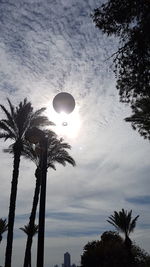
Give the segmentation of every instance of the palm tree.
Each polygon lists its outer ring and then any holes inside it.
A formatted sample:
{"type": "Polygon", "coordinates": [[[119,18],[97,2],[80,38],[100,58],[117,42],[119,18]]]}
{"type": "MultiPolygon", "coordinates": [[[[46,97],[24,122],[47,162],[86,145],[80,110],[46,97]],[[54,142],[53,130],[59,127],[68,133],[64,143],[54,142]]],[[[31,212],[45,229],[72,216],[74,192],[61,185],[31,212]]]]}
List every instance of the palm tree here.
{"type": "MultiPolygon", "coordinates": [[[[67,149],[71,149],[71,146],[67,143],[63,142],[62,138],[58,139],[55,133],[51,131],[46,131],[44,132],[48,139],[48,144],[47,165],[47,169],[50,168],[54,168],[52,169],[56,170],[55,166],[55,162],[64,165],[62,166],[66,166],[66,162],[67,162],[73,166],[75,166],[75,162],[74,160],[69,154],[66,150],[67,149]]],[[[37,167],[35,172],[36,182],[35,190],[33,199],[33,203],[31,212],[29,220],[29,224],[31,228],[31,230],[34,225],[39,196],[40,188],[41,169],[40,156],[40,147],[36,147],[36,149],[30,144],[31,145],[28,144],[25,149],[24,148],[23,154],[26,158],[31,160],[35,163],[37,167]]],[[[26,246],[25,256],[24,263],[24,267],[28,267],[30,251],[31,251],[32,241],[32,236],[28,236],[26,246]]]]}
{"type": "Polygon", "coordinates": [[[8,111],[2,104],[0,106],[6,117],[6,119],[0,120],[0,138],[4,138],[5,142],[8,138],[9,139],[13,140],[12,148],[14,157],[13,166],[13,171],[11,187],[10,202],[8,218],[8,229],[7,242],[5,258],[5,267],[11,267],[12,246],[13,242],[13,231],[14,227],[15,211],[17,192],[17,186],[18,182],[19,170],[20,160],[21,154],[24,148],[25,139],[25,135],[28,129],[35,126],[36,127],[53,124],[45,117],[40,114],[46,109],[42,108],[34,112],[31,103],[25,98],[23,102],[20,102],[18,106],[16,107],[13,106],[9,99],[7,99],[9,105],[10,111],[8,111]]]}
{"type": "Polygon", "coordinates": [[[7,232],[8,226],[6,219],[4,219],[0,218],[0,244],[2,240],[2,235],[6,230],[7,232]]]}
{"type": "Polygon", "coordinates": [[[139,215],[132,219],[132,210],[131,210],[128,212],[123,209],[121,209],[123,210],[118,212],[114,211],[114,214],[109,217],[108,218],[110,219],[106,221],[108,222],[114,226],[117,230],[123,232],[125,236],[125,238],[124,243],[129,253],[129,257],[131,257],[131,252],[132,242],[130,238],[129,237],[130,233],[134,231],[138,217],[139,217],[139,215]]]}
{"type": "MultiPolygon", "coordinates": [[[[38,232],[38,225],[34,224],[32,228],[32,232],[30,226],[28,223],[27,225],[23,225],[25,226],[20,228],[27,236],[28,238],[28,236],[32,236],[32,239],[38,232]]],[[[31,250],[30,252],[29,261],[29,265],[27,266],[31,267],[31,250]]]]}

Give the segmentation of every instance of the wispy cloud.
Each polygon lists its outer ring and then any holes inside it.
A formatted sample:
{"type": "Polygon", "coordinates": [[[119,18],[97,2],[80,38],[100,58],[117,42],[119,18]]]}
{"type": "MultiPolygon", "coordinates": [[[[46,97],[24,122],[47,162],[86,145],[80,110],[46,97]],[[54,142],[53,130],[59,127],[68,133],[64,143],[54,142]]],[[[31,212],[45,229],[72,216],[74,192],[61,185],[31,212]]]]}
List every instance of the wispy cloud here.
{"type": "MultiPolygon", "coordinates": [[[[0,2],[0,25],[1,29],[0,38],[0,88],[1,103],[7,105],[6,97],[9,97],[15,105],[26,96],[31,100],[35,108],[43,106],[52,107],[52,100],[57,92],[64,91],[72,93],[75,98],[81,121],[81,128],[78,136],[74,139],[65,138],[72,146],[71,154],[77,162],[77,168],[68,166],[64,168],[58,165],[56,173],[49,169],[47,187],[46,224],[46,254],[45,261],[48,267],[50,262],[56,265],[59,254],[58,263],[61,262],[60,258],[69,246],[73,258],[79,261],[82,250],[86,242],[98,238],[102,232],[110,228],[106,220],[109,215],[122,208],[133,209],[135,215],[140,214],[139,223],[133,237],[146,249],[149,250],[149,244],[147,238],[147,233],[149,226],[149,171],[149,160],[150,148],[147,142],[131,129],[130,125],[126,124],[123,120],[130,112],[129,108],[120,103],[116,89],[114,76],[110,66],[113,62],[105,60],[117,49],[117,41],[113,38],[104,36],[93,24],[90,14],[94,8],[98,7],[100,3],[94,0],[71,1],[67,0],[45,1],[28,0],[20,2],[11,0],[0,2]]],[[[15,228],[14,257],[13,262],[15,267],[19,267],[23,257],[25,244],[25,237],[19,228],[28,222],[35,184],[34,172],[35,168],[34,164],[22,159],[21,164],[18,188],[15,228]]],[[[13,157],[0,152],[1,159],[0,163],[1,171],[0,177],[2,190],[0,195],[1,217],[7,217],[8,210],[13,157]]],[[[3,262],[5,240],[0,254],[3,262]]],[[[1,142],[0,146],[1,150],[10,144],[1,142]]],[[[33,249],[35,254],[37,249],[34,245],[33,249]]]]}
{"type": "Polygon", "coordinates": [[[135,196],[137,197],[127,198],[126,200],[131,203],[133,203],[139,205],[150,205],[150,196],[135,196]]]}

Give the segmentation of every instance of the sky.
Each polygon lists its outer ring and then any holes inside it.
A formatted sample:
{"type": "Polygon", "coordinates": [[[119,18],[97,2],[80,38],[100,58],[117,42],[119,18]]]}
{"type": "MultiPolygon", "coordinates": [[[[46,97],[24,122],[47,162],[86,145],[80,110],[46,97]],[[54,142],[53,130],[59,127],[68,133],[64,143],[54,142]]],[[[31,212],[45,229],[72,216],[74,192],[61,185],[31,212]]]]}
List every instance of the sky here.
{"type": "MultiPolygon", "coordinates": [[[[49,169],[47,179],[46,225],[45,240],[45,267],[52,267],[57,263],[60,267],[63,262],[63,255],[67,250],[71,255],[71,262],[79,265],[84,246],[89,241],[100,239],[101,234],[107,230],[114,230],[112,226],[106,221],[111,214],[122,209],[133,210],[133,216],[140,215],[136,228],[131,238],[144,249],[149,252],[150,212],[149,179],[150,167],[149,163],[150,153],[149,142],[143,139],[137,132],[133,131],[130,124],[125,122],[124,118],[131,114],[130,108],[124,104],[120,103],[116,87],[114,74],[112,70],[112,59],[107,60],[117,49],[117,40],[113,37],[107,37],[95,28],[90,15],[94,8],[99,7],[102,1],[90,0],[41,0],[29,0],[23,1],[1,0],[0,6],[0,103],[8,107],[7,96],[15,106],[26,97],[31,101],[35,109],[46,107],[46,115],[57,124],[52,128],[72,146],[70,154],[76,161],[76,167],[69,166],[63,167],[56,164],[57,171],[49,169]],[[70,93],[74,96],[76,103],[75,110],[67,117],[57,115],[53,109],[52,102],[56,94],[64,91],[70,93]],[[62,122],[67,120],[67,126],[62,126],[62,122]]],[[[35,182],[34,174],[35,168],[34,164],[22,158],[21,162],[18,189],[13,249],[12,267],[20,267],[23,263],[25,245],[26,239],[25,235],[19,228],[25,225],[28,221],[31,208],[35,182]]],[[[7,218],[8,213],[13,157],[2,152],[7,146],[11,143],[0,141],[0,166],[1,172],[0,217],[7,218]]],[[[0,247],[0,265],[3,266],[6,243],[6,232],[0,247]]],[[[36,259],[36,247],[37,239],[34,238],[32,260],[34,266],[36,259]]]]}

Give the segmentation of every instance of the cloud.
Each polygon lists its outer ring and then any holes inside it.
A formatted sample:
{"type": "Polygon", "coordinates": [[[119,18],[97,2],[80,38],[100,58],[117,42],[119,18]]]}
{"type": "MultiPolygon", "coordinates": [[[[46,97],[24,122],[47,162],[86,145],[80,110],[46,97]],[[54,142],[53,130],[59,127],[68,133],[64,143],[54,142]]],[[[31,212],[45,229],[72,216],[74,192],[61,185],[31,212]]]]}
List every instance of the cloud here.
{"type": "MultiPolygon", "coordinates": [[[[13,104],[17,104],[27,96],[32,102],[35,108],[45,106],[52,110],[52,100],[57,92],[64,91],[72,93],[75,98],[81,121],[81,127],[78,136],[74,139],[64,137],[72,146],[71,154],[78,165],[74,168],[67,165],[65,168],[56,164],[57,171],[49,170],[47,182],[46,227],[45,260],[47,267],[62,263],[64,252],[69,249],[74,262],[79,261],[84,245],[91,240],[98,239],[101,233],[110,228],[106,220],[114,211],[124,208],[128,210],[133,209],[134,215],[141,214],[135,232],[132,236],[141,246],[149,251],[148,241],[149,221],[149,158],[150,148],[147,142],[140,137],[123,119],[130,113],[130,109],[119,102],[119,98],[115,86],[115,80],[111,67],[112,61],[105,60],[117,49],[117,42],[113,37],[108,38],[99,31],[92,22],[90,15],[93,9],[100,5],[93,0],[73,1],[62,0],[53,2],[47,0],[41,1],[32,0],[28,1],[9,1],[0,5],[0,23],[1,27],[0,40],[0,59],[2,63],[0,67],[0,93],[1,103],[7,106],[6,96],[10,98],[13,104]]],[[[15,229],[15,238],[13,254],[13,265],[19,267],[24,255],[25,235],[18,229],[27,223],[32,205],[32,201],[35,184],[35,167],[33,163],[22,159],[19,178],[17,199],[15,229]]],[[[11,143],[0,141],[1,190],[0,199],[1,217],[7,217],[8,211],[13,159],[11,155],[6,155],[1,151],[11,143]]],[[[0,254],[2,262],[4,259],[4,249],[6,242],[5,236],[0,254]]],[[[33,255],[36,256],[36,238],[33,248],[33,255]]],[[[52,113],[49,115],[53,121],[52,113]]]]}
{"type": "Polygon", "coordinates": [[[138,197],[129,198],[125,199],[129,202],[132,203],[139,205],[149,205],[150,203],[150,196],[136,196],[138,197]]]}

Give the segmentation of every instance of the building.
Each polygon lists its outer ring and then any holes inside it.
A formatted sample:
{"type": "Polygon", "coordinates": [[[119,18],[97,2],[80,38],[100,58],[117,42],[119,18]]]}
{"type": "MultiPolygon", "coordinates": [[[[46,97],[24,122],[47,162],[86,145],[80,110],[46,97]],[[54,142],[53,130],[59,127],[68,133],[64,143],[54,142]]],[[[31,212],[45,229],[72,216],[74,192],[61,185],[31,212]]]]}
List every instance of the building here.
{"type": "Polygon", "coordinates": [[[64,267],[71,267],[71,258],[69,253],[67,251],[64,255],[64,267]]]}

